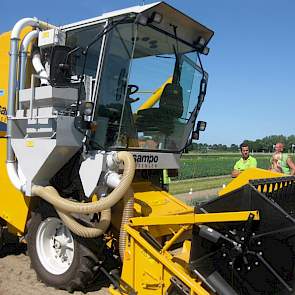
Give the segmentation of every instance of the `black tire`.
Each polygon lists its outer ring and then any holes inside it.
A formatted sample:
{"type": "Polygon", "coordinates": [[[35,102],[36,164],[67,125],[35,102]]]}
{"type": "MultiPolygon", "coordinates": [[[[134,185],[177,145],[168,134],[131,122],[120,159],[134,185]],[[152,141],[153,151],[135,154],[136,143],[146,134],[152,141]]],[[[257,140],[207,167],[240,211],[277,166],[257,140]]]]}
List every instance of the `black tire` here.
{"type": "MultiPolygon", "coordinates": [[[[85,291],[88,285],[93,281],[95,274],[94,270],[99,261],[99,254],[94,252],[103,248],[102,241],[103,240],[83,239],[69,232],[73,239],[73,251],[72,260],[68,269],[66,269],[63,273],[57,274],[51,272],[42,262],[37,250],[37,245],[38,229],[45,225],[52,220],[56,220],[57,217],[62,224],[55,211],[51,206],[44,202],[40,202],[40,204],[36,210],[32,214],[29,224],[27,239],[28,249],[28,254],[30,258],[32,267],[37,274],[38,279],[45,283],[47,285],[60,289],[64,289],[70,292],[78,290],[85,291]]],[[[54,253],[55,249],[49,252],[54,253]]]]}

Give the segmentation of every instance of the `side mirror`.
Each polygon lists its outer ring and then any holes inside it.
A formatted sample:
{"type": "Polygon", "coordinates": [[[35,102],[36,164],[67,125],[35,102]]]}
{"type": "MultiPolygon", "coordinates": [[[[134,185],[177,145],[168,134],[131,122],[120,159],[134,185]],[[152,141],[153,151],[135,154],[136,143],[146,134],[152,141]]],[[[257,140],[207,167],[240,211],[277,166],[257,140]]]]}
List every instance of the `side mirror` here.
{"type": "Polygon", "coordinates": [[[198,121],[197,124],[197,130],[200,131],[205,131],[207,124],[207,122],[203,121],[198,121]]]}
{"type": "Polygon", "coordinates": [[[94,107],[94,103],[90,101],[82,101],[82,102],[79,107],[80,113],[84,116],[84,120],[87,121],[89,121],[90,120],[93,113],[94,107]]]}
{"type": "Polygon", "coordinates": [[[201,131],[205,131],[207,123],[208,122],[202,121],[198,121],[197,123],[197,127],[195,131],[192,132],[192,140],[199,140],[199,132],[201,131]]]}

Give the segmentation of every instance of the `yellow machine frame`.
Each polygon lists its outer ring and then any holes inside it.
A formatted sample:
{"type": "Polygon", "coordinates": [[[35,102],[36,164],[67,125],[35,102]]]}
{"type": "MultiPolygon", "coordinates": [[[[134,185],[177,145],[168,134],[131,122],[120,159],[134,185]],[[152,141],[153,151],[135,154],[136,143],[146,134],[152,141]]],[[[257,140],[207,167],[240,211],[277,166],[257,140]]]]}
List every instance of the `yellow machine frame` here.
{"type": "Polygon", "coordinates": [[[129,223],[125,228],[128,234],[128,239],[124,255],[123,268],[119,288],[111,286],[109,290],[112,294],[131,294],[135,289],[138,294],[166,294],[172,277],[178,277],[190,290],[190,294],[210,295],[198,279],[193,278],[189,275],[188,264],[190,252],[190,241],[186,239],[194,224],[221,222],[247,221],[250,214],[253,214],[255,220],[259,220],[259,212],[255,211],[232,212],[200,214],[195,214],[192,207],[186,205],[168,193],[160,190],[148,183],[133,183],[134,192],[136,217],[132,218],[129,223]],[[146,231],[154,238],[161,242],[164,237],[165,239],[164,245],[161,249],[157,249],[146,240],[141,234],[142,230],[146,231]],[[170,247],[176,243],[182,243],[181,250],[173,254],[170,247]]]}
{"type": "Polygon", "coordinates": [[[167,288],[170,284],[170,280],[174,276],[180,279],[190,290],[190,294],[207,295],[211,294],[204,288],[201,282],[191,277],[188,273],[188,263],[190,251],[190,242],[186,240],[183,243],[182,251],[174,255],[169,252],[170,247],[186,232],[190,230],[193,224],[197,224],[215,222],[247,221],[250,214],[254,214],[254,220],[259,220],[259,213],[256,211],[247,211],[243,212],[218,213],[204,214],[195,214],[191,213],[183,215],[174,216],[142,217],[132,219],[131,224],[124,227],[128,233],[128,241],[125,252],[124,259],[120,290],[114,289],[113,285],[110,289],[111,294],[130,294],[133,288],[140,294],[166,294],[167,288]],[[171,237],[165,244],[161,250],[157,250],[140,235],[140,230],[157,225],[165,227],[171,231],[171,237]],[[179,229],[175,232],[171,230],[171,225],[177,225],[179,229]]]}
{"type": "MultiPolygon", "coordinates": [[[[13,186],[8,176],[5,164],[6,162],[6,131],[1,130],[0,133],[1,138],[0,141],[0,147],[1,151],[0,156],[0,199],[1,197],[0,206],[0,217],[6,221],[10,232],[21,234],[25,233],[25,227],[29,210],[30,198],[25,196],[13,186]]],[[[9,69],[9,54],[8,56],[10,41],[10,32],[7,32],[0,35],[0,91],[0,124],[7,124],[7,100],[9,69]]],[[[22,39],[30,30],[25,28],[22,32],[21,37],[22,39]]],[[[31,66],[28,62],[28,70],[31,66]]]]}

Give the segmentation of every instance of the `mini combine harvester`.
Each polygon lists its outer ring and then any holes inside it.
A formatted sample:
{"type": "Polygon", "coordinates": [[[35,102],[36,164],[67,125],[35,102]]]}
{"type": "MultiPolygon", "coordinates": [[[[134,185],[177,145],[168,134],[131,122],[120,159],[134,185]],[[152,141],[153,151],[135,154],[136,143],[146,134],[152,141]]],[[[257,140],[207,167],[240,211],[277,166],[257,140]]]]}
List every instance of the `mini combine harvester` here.
{"type": "Polygon", "coordinates": [[[180,155],[206,126],[205,122],[196,120],[205,97],[208,77],[202,66],[201,57],[209,52],[208,43],[213,35],[212,31],[164,2],[159,2],[103,14],[102,16],[59,27],[54,26],[34,18],[26,18],[18,21],[11,32],[0,35],[0,101],[1,107],[0,200],[1,234],[7,230],[26,243],[32,266],[44,284],[71,291],[80,290],[87,291],[90,284],[103,278],[110,286],[109,291],[113,294],[258,294],[294,294],[295,196],[295,177],[271,177],[267,171],[256,171],[255,178],[211,201],[192,208],[162,189],[164,183],[163,170],[171,177],[177,173],[180,155]]]}

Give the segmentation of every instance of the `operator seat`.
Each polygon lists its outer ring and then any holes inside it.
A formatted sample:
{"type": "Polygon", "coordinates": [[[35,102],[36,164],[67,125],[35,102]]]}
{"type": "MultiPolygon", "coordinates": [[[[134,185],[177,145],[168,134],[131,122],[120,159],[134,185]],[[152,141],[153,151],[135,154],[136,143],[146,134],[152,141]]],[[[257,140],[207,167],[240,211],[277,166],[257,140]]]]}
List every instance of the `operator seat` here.
{"type": "Polygon", "coordinates": [[[167,136],[173,132],[175,119],[181,118],[183,111],[183,92],[182,87],[178,84],[172,83],[168,83],[164,88],[159,101],[159,108],[152,108],[141,110],[137,112],[137,118],[136,123],[137,131],[142,132],[155,131],[159,131],[167,136]]]}

